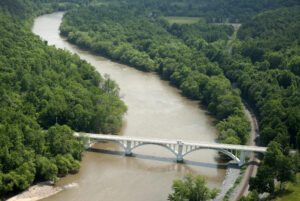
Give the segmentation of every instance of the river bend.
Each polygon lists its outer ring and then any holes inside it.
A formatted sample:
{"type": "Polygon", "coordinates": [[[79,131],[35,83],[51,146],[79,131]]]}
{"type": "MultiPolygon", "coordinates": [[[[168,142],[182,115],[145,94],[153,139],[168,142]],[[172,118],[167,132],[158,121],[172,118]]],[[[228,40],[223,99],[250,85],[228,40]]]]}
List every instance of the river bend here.
{"type": "MultiPolygon", "coordinates": [[[[166,149],[153,145],[145,146],[135,149],[133,157],[124,157],[123,151],[116,145],[112,143],[97,143],[92,151],[85,152],[82,163],[82,167],[79,173],[74,175],[69,175],[61,179],[56,185],[65,187],[64,191],[43,200],[50,201],[64,201],[68,200],[77,201],[94,200],[117,201],[159,201],[167,200],[168,195],[171,191],[171,187],[173,179],[181,179],[187,172],[204,175],[207,179],[208,186],[219,188],[225,176],[226,166],[216,163],[217,151],[203,150],[192,153],[185,157],[185,164],[177,164],[173,155],[166,149]]],[[[78,55],[93,65],[102,75],[107,74],[120,85],[120,95],[128,107],[128,111],[124,117],[124,125],[119,135],[175,139],[181,139],[214,142],[216,137],[216,130],[213,124],[213,119],[206,115],[206,111],[198,108],[198,102],[189,100],[182,96],[179,90],[170,86],[168,82],[162,80],[154,73],[145,73],[130,67],[113,62],[105,58],[93,55],[89,51],[84,51],[69,43],[59,35],[59,27],[63,15],[62,11],[36,18],[32,31],[43,39],[48,41],[48,45],[54,45],[58,48],[65,49],[78,55]]]]}

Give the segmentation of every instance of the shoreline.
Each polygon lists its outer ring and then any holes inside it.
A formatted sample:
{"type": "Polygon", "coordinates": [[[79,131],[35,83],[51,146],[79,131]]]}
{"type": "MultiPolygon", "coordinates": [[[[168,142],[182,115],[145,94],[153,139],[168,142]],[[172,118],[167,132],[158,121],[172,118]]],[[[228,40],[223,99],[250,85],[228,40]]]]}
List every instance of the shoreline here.
{"type": "Polygon", "coordinates": [[[62,187],[58,187],[53,184],[52,182],[48,181],[44,182],[41,182],[28,188],[28,189],[6,200],[9,201],[35,201],[43,199],[56,194],[62,191],[63,189],[62,187]]]}
{"type": "Polygon", "coordinates": [[[240,169],[235,162],[236,161],[229,161],[227,166],[225,179],[224,179],[220,188],[220,192],[217,196],[216,198],[208,200],[211,201],[222,201],[224,198],[227,192],[234,184],[237,178],[238,179],[240,176],[240,169]]]}

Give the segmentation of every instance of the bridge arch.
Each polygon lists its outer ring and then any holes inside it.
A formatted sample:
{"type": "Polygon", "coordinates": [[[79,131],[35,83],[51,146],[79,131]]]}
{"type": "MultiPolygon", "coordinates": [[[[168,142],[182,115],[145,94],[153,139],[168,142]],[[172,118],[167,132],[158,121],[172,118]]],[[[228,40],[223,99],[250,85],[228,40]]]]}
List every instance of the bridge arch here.
{"type": "MultiPolygon", "coordinates": [[[[124,149],[124,151],[126,151],[126,147],[124,146],[125,145],[120,142],[121,141],[110,140],[106,142],[112,142],[120,146],[120,147],[124,149]]],[[[98,140],[96,139],[92,142],[105,142],[102,140],[98,140]]]]}
{"type": "MultiPolygon", "coordinates": [[[[159,146],[165,148],[171,152],[176,156],[178,155],[178,153],[166,144],[149,143],[145,142],[139,143],[135,145],[131,144],[134,146],[127,147],[126,144],[127,143],[126,140],[124,144],[120,141],[116,140],[113,140],[109,142],[113,142],[118,145],[124,150],[126,154],[131,154],[132,150],[133,150],[141,146],[146,145],[154,145],[159,146]]],[[[95,140],[98,141],[102,141],[100,140],[95,140]]]]}
{"type": "MultiPolygon", "coordinates": [[[[215,150],[224,154],[228,156],[232,159],[238,163],[240,163],[240,159],[236,156],[230,152],[224,149],[212,149],[215,150]]],[[[197,151],[201,149],[208,149],[210,148],[206,148],[198,147],[199,148],[195,148],[188,151],[181,155],[183,156],[183,157],[195,151],[197,151]]]]}
{"type": "Polygon", "coordinates": [[[125,144],[123,144],[119,141],[111,141],[109,142],[113,142],[118,145],[122,148],[124,149],[125,152],[126,150],[126,146],[123,145],[125,144]]]}
{"type": "Polygon", "coordinates": [[[168,144],[162,144],[152,143],[142,142],[144,143],[140,143],[132,147],[131,148],[131,152],[134,148],[135,149],[138,147],[145,145],[154,145],[158,146],[163,147],[170,151],[176,156],[179,154],[174,150],[168,146],[166,145],[168,144]]]}

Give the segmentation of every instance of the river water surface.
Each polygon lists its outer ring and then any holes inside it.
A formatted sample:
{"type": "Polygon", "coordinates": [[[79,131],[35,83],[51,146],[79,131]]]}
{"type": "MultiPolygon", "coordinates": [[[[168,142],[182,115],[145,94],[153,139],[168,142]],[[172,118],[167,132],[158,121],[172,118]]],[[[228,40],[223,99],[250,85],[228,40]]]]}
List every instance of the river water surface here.
{"type": "MultiPolygon", "coordinates": [[[[124,157],[123,150],[113,143],[96,143],[91,151],[85,151],[82,163],[82,167],[79,173],[62,178],[57,185],[63,186],[65,190],[45,200],[50,201],[85,201],[92,200],[115,201],[165,201],[170,191],[173,179],[182,179],[186,173],[201,174],[207,178],[208,186],[219,188],[225,176],[226,166],[216,162],[217,152],[210,150],[200,150],[187,155],[183,164],[176,163],[174,155],[168,150],[158,146],[152,145],[143,146],[135,149],[132,157],[124,157]]],[[[199,109],[198,102],[189,100],[180,95],[180,91],[170,86],[167,81],[163,81],[154,73],[146,73],[127,66],[116,63],[102,57],[93,55],[87,51],[83,51],[67,42],[64,38],[59,35],[59,27],[64,13],[58,12],[36,18],[32,31],[44,40],[47,40],[49,45],[54,45],[58,48],[62,48],[78,55],[93,65],[102,75],[109,74],[120,86],[120,95],[128,107],[128,111],[124,117],[124,123],[120,135],[172,139],[195,140],[199,141],[214,142],[216,137],[216,130],[213,125],[213,119],[205,114],[205,110],[199,109]]]]}

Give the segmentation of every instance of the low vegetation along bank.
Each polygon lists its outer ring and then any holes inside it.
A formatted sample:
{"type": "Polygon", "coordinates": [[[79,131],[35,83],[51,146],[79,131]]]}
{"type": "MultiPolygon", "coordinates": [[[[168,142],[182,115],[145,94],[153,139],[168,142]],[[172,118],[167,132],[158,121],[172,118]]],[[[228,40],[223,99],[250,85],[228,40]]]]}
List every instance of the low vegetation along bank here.
{"type": "Polygon", "coordinates": [[[72,135],[73,131],[104,132],[117,132],[122,126],[122,116],[126,110],[126,105],[118,98],[118,86],[108,78],[104,78],[88,63],[65,51],[48,46],[36,36],[33,35],[28,27],[32,18],[37,5],[32,1],[8,0],[10,1],[1,1],[0,16],[0,148],[0,198],[27,189],[32,183],[47,180],[56,180],[57,177],[79,171],[81,156],[83,149],[82,143],[72,135]]]}

